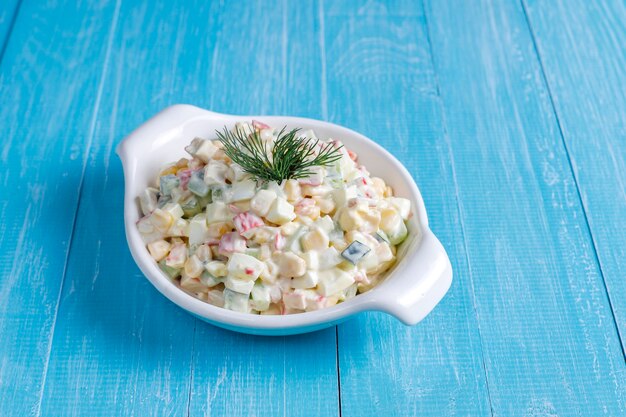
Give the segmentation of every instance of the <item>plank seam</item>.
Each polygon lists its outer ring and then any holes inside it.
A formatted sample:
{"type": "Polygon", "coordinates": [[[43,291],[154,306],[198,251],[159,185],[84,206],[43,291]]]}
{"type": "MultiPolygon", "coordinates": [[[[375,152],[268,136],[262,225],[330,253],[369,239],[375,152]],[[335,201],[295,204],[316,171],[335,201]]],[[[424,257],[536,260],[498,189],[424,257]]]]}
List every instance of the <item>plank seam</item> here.
{"type": "Polygon", "coordinates": [[[474,278],[472,273],[471,262],[467,249],[468,245],[462,213],[462,204],[459,198],[459,190],[456,173],[454,156],[451,149],[451,145],[447,129],[447,122],[444,109],[443,100],[440,89],[440,85],[437,72],[431,38],[431,31],[428,18],[428,14],[423,0],[421,3],[424,14],[424,19],[426,31],[426,38],[428,45],[430,59],[433,72],[437,102],[441,111],[441,118],[444,140],[446,143],[450,162],[455,193],[455,197],[465,256],[468,267],[468,272],[470,288],[470,295],[472,302],[472,308],[475,315],[480,351],[481,364],[485,380],[485,385],[491,416],[494,416],[494,410],[491,396],[489,378],[484,353],[483,340],[478,311],[476,307],[476,298],[474,286],[474,278]]]}
{"type": "Polygon", "coordinates": [[[83,163],[79,184],[77,196],[77,203],[72,222],[72,226],[69,238],[69,242],[65,260],[59,289],[50,332],[47,349],[47,355],[43,370],[43,375],[36,412],[36,416],[41,416],[41,412],[44,394],[47,381],[48,370],[60,304],[70,259],[80,206],[84,183],[85,176],[96,128],[97,116],[98,115],[111,54],[114,36],[116,31],[121,4],[121,0],[117,0],[116,3],[111,24],[109,31],[103,66],[101,73],[95,102],[86,145],[85,157],[83,163]]]}
{"type": "Polygon", "coordinates": [[[338,403],[339,417],[342,417],[342,411],[341,388],[340,365],[339,349],[339,345],[338,326],[335,326],[336,346],[336,368],[337,372],[338,394],[338,403]]]}
{"type": "Polygon", "coordinates": [[[195,348],[196,330],[198,319],[194,317],[194,325],[192,335],[191,351],[190,362],[190,373],[188,395],[186,413],[187,417],[191,416],[190,415],[190,409],[192,393],[193,388],[194,376],[194,364],[195,348]]]}
{"type": "MultiPolygon", "coordinates": [[[[321,96],[322,116],[323,120],[328,120],[328,107],[327,84],[326,48],[325,41],[325,30],[324,7],[324,0],[318,0],[318,7],[319,29],[320,56],[321,66],[321,96]]],[[[338,395],[338,411],[339,417],[342,417],[341,379],[340,365],[339,344],[338,326],[335,326],[336,356],[336,366],[338,395]]]]}
{"type": "Polygon", "coordinates": [[[534,52],[537,58],[541,74],[542,81],[546,88],[561,140],[576,189],[577,195],[583,214],[587,231],[591,241],[594,257],[600,274],[611,313],[615,330],[619,341],[624,360],[626,363],[626,346],[617,323],[617,319],[611,298],[607,283],[598,252],[598,247],[589,222],[588,209],[586,206],[580,190],[579,181],[574,167],[561,122],[558,113],[554,99],[552,90],[547,78],[544,65],[537,42],[536,36],[529,17],[525,0],[519,0],[530,35],[534,52]]]}
{"type": "Polygon", "coordinates": [[[12,36],[15,23],[23,2],[23,0],[18,0],[11,18],[4,41],[0,49],[0,63],[2,63],[7,47],[8,47],[9,41],[12,36]]]}
{"type": "Polygon", "coordinates": [[[320,40],[321,74],[321,94],[322,116],[323,120],[328,120],[328,107],[327,84],[327,76],[326,55],[325,34],[324,5],[324,0],[319,0],[318,6],[319,10],[319,26],[320,40]]]}

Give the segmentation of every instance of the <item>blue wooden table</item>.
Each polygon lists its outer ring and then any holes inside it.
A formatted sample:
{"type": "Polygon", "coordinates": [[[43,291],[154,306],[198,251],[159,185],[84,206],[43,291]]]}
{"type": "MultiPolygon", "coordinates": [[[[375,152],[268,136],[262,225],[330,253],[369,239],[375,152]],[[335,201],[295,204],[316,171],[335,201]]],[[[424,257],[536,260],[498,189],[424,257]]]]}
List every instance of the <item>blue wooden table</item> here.
{"type": "Polygon", "coordinates": [[[626,416],[626,8],[623,1],[549,0],[297,1],[69,1],[1,0],[0,5],[0,416],[365,416],[626,416]],[[297,115],[332,121],[360,131],[385,146],[409,168],[424,195],[432,226],[451,256],[456,278],[443,302],[419,325],[408,328],[389,316],[371,312],[332,329],[295,337],[264,338],[231,333],[200,322],[167,301],[142,276],[126,248],[122,216],[122,168],[112,149],[126,134],[151,115],[173,103],[189,103],[224,113],[297,115]]]}

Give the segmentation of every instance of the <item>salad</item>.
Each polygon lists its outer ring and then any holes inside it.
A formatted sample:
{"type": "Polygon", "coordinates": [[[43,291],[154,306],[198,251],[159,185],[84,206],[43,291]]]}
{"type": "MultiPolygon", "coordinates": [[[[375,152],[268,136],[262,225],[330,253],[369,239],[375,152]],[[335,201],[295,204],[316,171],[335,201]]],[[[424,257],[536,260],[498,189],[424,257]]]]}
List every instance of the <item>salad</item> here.
{"type": "Polygon", "coordinates": [[[146,188],[138,198],[143,217],[136,224],[150,254],[163,272],[182,289],[208,303],[238,312],[257,314],[290,314],[316,310],[340,303],[369,290],[379,283],[396,260],[397,247],[408,235],[406,223],[412,214],[410,200],[393,196],[393,190],[380,178],[371,176],[352,151],[347,149],[336,139],[320,141],[313,131],[276,129],[257,121],[237,123],[233,129],[226,128],[213,139],[195,138],[185,149],[189,156],[163,168],[156,177],[154,185],[146,188]]]}

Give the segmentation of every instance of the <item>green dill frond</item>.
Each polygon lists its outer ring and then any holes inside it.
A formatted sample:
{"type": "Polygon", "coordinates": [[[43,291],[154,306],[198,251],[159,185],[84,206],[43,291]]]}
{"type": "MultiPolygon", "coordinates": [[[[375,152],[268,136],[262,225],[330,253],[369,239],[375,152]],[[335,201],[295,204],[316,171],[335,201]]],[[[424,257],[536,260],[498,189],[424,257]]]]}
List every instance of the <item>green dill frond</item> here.
{"type": "Polygon", "coordinates": [[[241,129],[228,130],[225,126],[222,132],[216,131],[218,138],[224,146],[224,151],[229,158],[258,180],[280,182],[286,179],[298,179],[307,177],[313,173],[311,168],[317,166],[328,166],[337,161],[341,158],[340,147],[336,147],[331,143],[326,143],[321,146],[317,155],[315,151],[319,143],[318,139],[307,138],[303,139],[296,135],[301,129],[292,129],[286,133],[286,125],[279,133],[270,152],[268,144],[261,139],[259,131],[255,129],[253,133],[246,135],[241,129]]]}

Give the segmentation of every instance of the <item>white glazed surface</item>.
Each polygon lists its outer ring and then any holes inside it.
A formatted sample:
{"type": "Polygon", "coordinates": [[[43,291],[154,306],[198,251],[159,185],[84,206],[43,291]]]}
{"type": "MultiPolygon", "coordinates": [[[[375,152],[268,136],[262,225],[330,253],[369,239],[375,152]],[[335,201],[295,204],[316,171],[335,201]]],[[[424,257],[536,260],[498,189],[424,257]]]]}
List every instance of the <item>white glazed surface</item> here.
{"type": "Polygon", "coordinates": [[[208,322],[231,330],[254,334],[279,335],[303,333],[329,327],[361,311],[382,311],[393,315],[407,325],[414,325],[426,316],[443,297],[451,285],[452,271],[449,259],[444,249],[430,229],[422,197],[413,179],[401,163],[382,147],[365,137],[349,129],[329,123],[310,119],[278,116],[235,116],[216,113],[188,105],[176,105],[167,108],[139,127],[119,144],[117,152],[123,163],[125,182],[124,216],[127,241],[134,260],[151,283],[166,297],[187,311],[208,322]],[[332,137],[341,140],[345,146],[358,154],[359,160],[373,175],[383,178],[394,190],[394,194],[411,200],[414,214],[409,221],[409,236],[398,251],[398,261],[381,284],[369,291],[343,303],[317,311],[281,316],[244,314],[214,306],[198,299],[180,289],[162,272],[149,254],[136,227],[140,214],[136,198],[145,187],[154,182],[156,174],[163,165],[186,155],[184,148],[194,137],[215,138],[215,131],[227,126],[232,127],[235,121],[256,119],[275,127],[313,129],[320,138],[332,137]]]}

